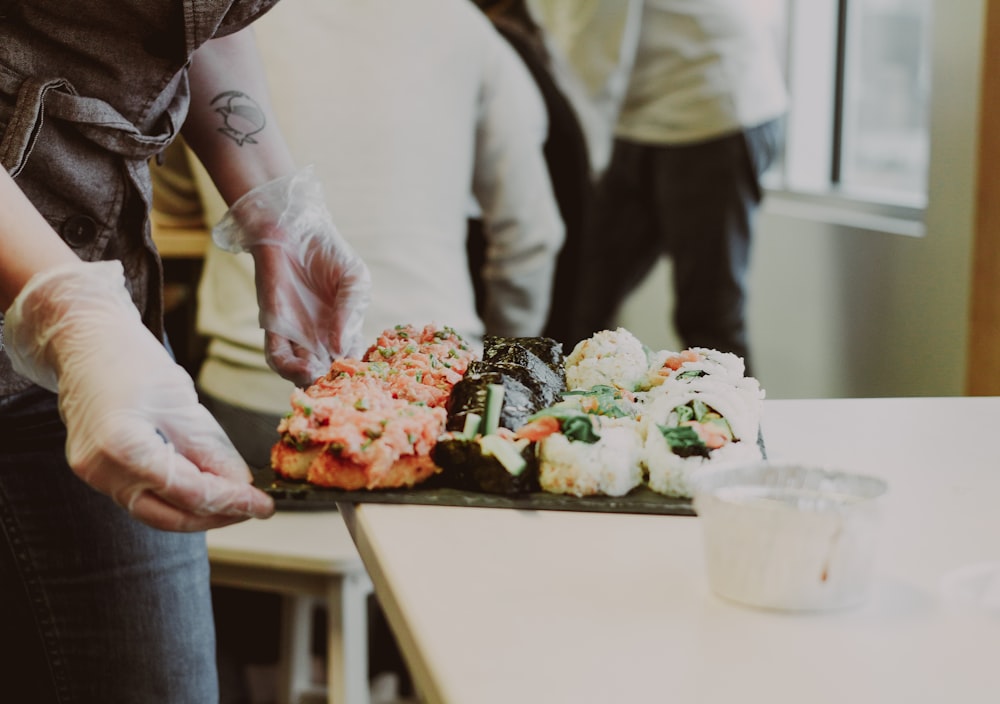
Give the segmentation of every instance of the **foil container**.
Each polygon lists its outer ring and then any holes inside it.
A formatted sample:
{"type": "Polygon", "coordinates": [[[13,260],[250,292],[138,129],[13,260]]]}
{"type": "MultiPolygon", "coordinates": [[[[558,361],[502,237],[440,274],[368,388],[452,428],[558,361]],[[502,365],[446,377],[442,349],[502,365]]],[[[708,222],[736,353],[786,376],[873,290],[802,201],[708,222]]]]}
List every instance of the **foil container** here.
{"type": "Polygon", "coordinates": [[[799,611],[839,609],[862,603],[870,586],[881,516],[881,497],[887,492],[887,484],[879,478],[799,464],[765,462],[708,472],[696,481],[693,504],[702,524],[708,581],[715,594],[737,603],[767,609],[799,611]]]}

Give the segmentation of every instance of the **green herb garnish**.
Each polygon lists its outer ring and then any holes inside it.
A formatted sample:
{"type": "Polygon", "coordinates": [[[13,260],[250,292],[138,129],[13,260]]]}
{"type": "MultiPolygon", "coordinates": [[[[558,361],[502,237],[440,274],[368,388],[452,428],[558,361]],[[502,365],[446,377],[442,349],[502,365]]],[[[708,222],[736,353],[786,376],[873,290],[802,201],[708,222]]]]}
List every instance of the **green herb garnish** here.
{"type": "Polygon", "coordinates": [[[591,415],[572,407],[553,406],[534,414],[527,419],[527,423],[543,417],[555,417],[560,422],[560,432],[571,440],[592,444],[600,440],[600,435],[596,430],[591,415]]]}
{"type": "Polygon", "coordinates": [[[706,458],[710,457],[710,451],[696,431],[691,426],[685,425],[673,427],[658,425],[658,427],[671,450],[673,454],[684,457],[700,456],[706,458]]]}

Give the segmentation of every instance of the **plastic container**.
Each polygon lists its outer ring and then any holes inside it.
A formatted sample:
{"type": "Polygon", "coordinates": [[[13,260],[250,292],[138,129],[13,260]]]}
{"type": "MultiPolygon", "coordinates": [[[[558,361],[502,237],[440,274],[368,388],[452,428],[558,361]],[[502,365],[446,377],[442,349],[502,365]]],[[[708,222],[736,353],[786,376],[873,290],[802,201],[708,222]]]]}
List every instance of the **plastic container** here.
{"type": "Polygon", "coordinates": [[[745,605],[776,610],[822,610],[842,608],[858,604],[865,598],[871,579],[881,513],[880,498],[888,490],[885,482],[878,478],[808,466],[767,462],[752,465],[722,469],[702,475],[695,484],[694,505],[703,527],[706,562],[710,587],[720,596],[745,605]]]}

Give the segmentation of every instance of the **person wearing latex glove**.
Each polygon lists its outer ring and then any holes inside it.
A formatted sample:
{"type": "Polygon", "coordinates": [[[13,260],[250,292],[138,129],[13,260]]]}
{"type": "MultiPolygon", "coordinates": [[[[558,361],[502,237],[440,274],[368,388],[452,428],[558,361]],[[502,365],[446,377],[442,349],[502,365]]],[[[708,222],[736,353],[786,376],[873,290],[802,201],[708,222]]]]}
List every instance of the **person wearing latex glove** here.
{"type": "Polygon", "coordinates": [[[143,325],[126,289],[121,263],[76,261],[33,276],[5,315],[7,349],[15,371],[58,394],[60,412],[67,426],[66,455],[75,473],[88,484],[106,494],[135,517],[152,526],[172,530],[204,530],[252,517],[267,517],[273,510],[273,501],[249,484],[250,475],[243,461],[207,410],[199,404],[192,380],[143,325]]]}
{"type": "MultiPolygon", "coordinates": [[[[279,5],[254,27],[272,89],[273,104],[294,156],[312,162],[339,230],[367,264],[374,286],[362,328],[363,341],[374,342],[382,331],[399,324],[446,324],[473,346],[481,346],[484,333],[516,337],[541,335],[548,315],[552,276],[565,229],[546,159],[550,125],[543,95],[523,61],[470,0],[367,0],[363,3],[300,0],[279,5]],[[485,268],[480,309],[468,252],[470,191],[482,219],[485,268]],[[305,66],[324,66],[321,78],[301,69],[305,66]],[[376,75],[355,68],[377,64],[376,75]]],[[[294,388],[270,369],[254,283],[260,267],[249,254],[231,254],[212,246],[206,254],[198,299],[198,328],[208,341],[206,359],[198,378],[201,396],[251,465],[267,465],[294,388]]],[[[266,594],[253,595],[219,586],[214,591],[222,661],[234,668],[234,676],[223,678],[235,701],[246,695],[245,666],[255,643],[265,648],[280,627],[280,610],[266,594]],[[245,615],[249,609],[271,627],[247,633],[245,615]]],[[[367,617],[375,654],[372,674],[396,673],[404,699],[409,680],[379,608],[371,608],[367,617]]],[[[193,163],[207,223],[221,222],[216,237],[245,221],[243,200],[229,208],[197,164],[193,163]]],[[[313,179],[301,173],[273,188],[287,201],[313,200],[313,179]]],[[[163,185],[183,183],[187,159],[167,160],[163,185]]],[[[304,210],[266,205],[264,212],[304,210]]],[[[267,127],[253,138],[267,137],[267,127]]]]}
{"type": "MultiPolygon", "coordinates": [[[[565,161],[561,182],[575,184],[587,177],[575,150],[566,160],[563,145],[573,137],[565,122],[551,123],[546,108],[548,92],[539,88],[524,62],[478,7],[467,0],[371,0],[363,4],[302,0],[278,6],[254,26],[278,119],[285,130],[290,151],[301,162],[311,161],[337,226],[370,270],[374,291],[362,325],[362,340],[372,344],[382,331],[399,324],[447,324],[475,348],[486,334],[514,337],[548,334],[554,278],[560,280],[561,246],[569,230],[561,216],[561,194],[574,188],[559,188],[547,162],[550,141],[556,143],[551,159],[565,161]],[[332,90],[314,92],[315,80],[300,69],[310,65],[326,65],[323,80],[332,90]],[[350,68],[375,62],[382,68],[377,77],[363,76],[350,68]],[[474,201],[480,226],[470,233],[469,202],[474,201]],[[364,30],[374,23],[381,28],[376,38],[364,30]],[[431,48],[425,38],[438,37],[431,48]]],[[[288,411],[293,385],[274,373],[266,358],[266,338],[260,331],[254,258],[212,247],[206,253],[198,291],[198,330],[209,343],[197,381],[200,395],[252,466],[267,464],[278,436],[277,423],[288,411]]],[[[182,153],[153,174],[168,195],[193,175],[207,223],[237,224],[198,161],[182,153]]],[[[314,184],[304,174],[279,190],[308,193],[314,184]]]]}
{"type": "MultiPolygon", "coordinates": [[[[334,358],[362,353],[361,325],[370,299],[371,280],[366,265],[337,231],[325,204],[321,185],[315,180],[310,169],[297,170],[281,132],[270,126],[276,124],[264,79],[248,82],[244,90],[216,93],[219,87],[227,85],[235,62],[242,61],[249,36],[228,37],[223,50],[209,62],[192,64],[203,80],[192,86],[192,112],[184,128],[185,140],[208,171],[230,209],[212,233],[216,245],[233,252],[248,251],[253,255],[261,326],[265,329],[267,362],[279,374],[300,386],[307,386],[327,372],[334,358]],[[234,126],[230,111],[239,111],[255,131],[250,134],[234,126]]],[[[264,76],[263,68],[256,57],[256,69],[264,76]]]]}
{"type": "Polygon", "coordinates": [[[213,230],[213,239],[218,246],[230,252],[250,251],[253,255],[261,326],[266,332],[265,349],[269,366],[283,376],[301,386],[309,385],[328,371],[333,360],[338,357],[360,357],[364,350],[361,330],[365,310],[370,300],[371,281],[368,268],[336,229],[324,201],[322,188],[309,168],[292,175],[280,178],[254,189],[236,202],[213,230]]]}
{"type": "MultiPolygon", "coordinates": [[[[273,123],[246,121],[247,109],[221,110],[229,95],[251,96],[260,116],[270,116],[249,25],[277,0],[206,0],[197,4],[152,0],[120,0],[111,13],[103,3],[66,4],[63,0],[35,0],[7,14],[0,28],[0,334],[0,647],[0,678],[11,701],[215,702],[219,696],[205,529],[274,513],[273,500],[251,485],[251,473],[216,422],[199,403],[190,377],[171,360],[164,337],[162,270],[147,220],[151,192],[148,162],[170,144],[180,124],[197,136],[209,171],[232,203],[252,190],[296,170],[273,123]]],[[[290,297],[276,295],[302,272],[344,274],[346,260],[304,236],[279,233],[280,240],[305,257],[301,271],[283,279],[268,273],[264,299],[286,305],[290,297]]],[[[310,289],[320,299],[343,297],[327,279],[310,289]]],[[[316,324],[328,313],[305,305],[316,324]]],[[[263,247],[268,264],[282,258],[263,247]]]]}

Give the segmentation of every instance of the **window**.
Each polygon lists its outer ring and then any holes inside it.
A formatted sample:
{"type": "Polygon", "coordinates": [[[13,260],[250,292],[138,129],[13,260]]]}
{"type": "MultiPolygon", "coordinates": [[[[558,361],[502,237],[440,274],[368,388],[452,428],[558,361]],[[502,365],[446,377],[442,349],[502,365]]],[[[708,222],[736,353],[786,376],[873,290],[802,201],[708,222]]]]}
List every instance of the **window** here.
{"type": "Polygon", "coordinates": [[[785,156],[782,164],[770,175],[772,188],[793,193],[831,196],[860,205],[875,204],[910,212],[922,209],[926,201],[929,130],[931,0],[786,0],[783,6],[786,68],[791,99],[785,156]]]}

